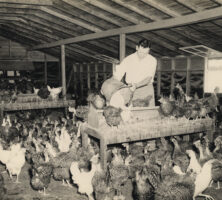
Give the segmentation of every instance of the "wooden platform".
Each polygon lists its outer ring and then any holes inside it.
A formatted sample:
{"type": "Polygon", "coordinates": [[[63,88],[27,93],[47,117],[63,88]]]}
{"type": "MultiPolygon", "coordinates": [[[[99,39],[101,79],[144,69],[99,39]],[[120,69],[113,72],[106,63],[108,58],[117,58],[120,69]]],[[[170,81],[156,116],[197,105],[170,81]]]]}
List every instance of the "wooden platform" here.
{"type": "MultiPolygon", "coordinates": [[[[82,125],[81,130],[82,138],[82,142],[83,146],[87,145],[88,135],[99,139],[100,143],[100,153],[102,165],[103,169],[106,169],[107,161],[107,156],[106,154],[107,146],[111,144],[116,144],[120,143],[138,141],[176,135],[188,135],[194,133],[206,132],[211,141],[213,137],[213,133],[215,129],[215,124],[214,120],[210,118],[206,118],[193,120],[189,120],[185,118],[172,119],[166,118],[161,119],[161,118],[157,116],[156,109],[152,108],[143,110],[141,107],[139,113],[137,108],[134,108],[137,114],[136,121],[131,123],[122,124],[117,127],[111,127],[106,124],[102,116],[95,116],[95,121],[99,119],[99,127],[94,127],[95,124],[90,121],[82,125]]],[[[101,114],[99,110],[99,115],[101,114]]]]}
{"type": "Polygon", "coordinates": [[[70,106],[75,106],[75,100],[61,100],[53,101],[43,100],[38,102],[34,102],[16,103],[10,103],[0,104],[1,116],[3,116],[3,113],[6,111],[10,111],[27,110],[38,109],[55,108],[66,108],[70,106]]]}

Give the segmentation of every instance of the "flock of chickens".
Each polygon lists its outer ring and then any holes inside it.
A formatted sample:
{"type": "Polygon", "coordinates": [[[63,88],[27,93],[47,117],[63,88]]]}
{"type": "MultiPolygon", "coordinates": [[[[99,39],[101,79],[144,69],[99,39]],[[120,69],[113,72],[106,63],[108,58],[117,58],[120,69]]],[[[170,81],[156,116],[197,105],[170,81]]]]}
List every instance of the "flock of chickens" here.
{"type": "Polygon", "coordinates": [[[208,115],[211,115],[216,116],[215,113],[218,112],[219,100],[217,96],[217,88],[215,88],[215,91],[209,97],[205,97],[200,99],[196,94],[192,97],[186,95],[181,86],[181,85],[177,84],[174,90],[174,93],[168,97],[163,97],[163,96],[159,99],[160,105],[160,113],[164,116],[176,117],[176,118],[185,116],[188,119],[193,119],[205,117],[208,115]]]}
{"type": "MultiPolygon", "coordinates": [[[[111,200],[126,199],[124,192],[124,186],[130,181],[133,186],[131,191],[133,199],[142,200],[150,199],[161,200],[191,200],[198,196],[203,196],[210,200],[214,198],[202,193],[210,186],[220,188],[219,184],[222,179],[222,135],[215,138],[214,143],[210,143],[206,136],[198,138],[194,138],[192,143],[183,141],[179,136],[158,139],[132,143],[125,143],[109,148],[107,152],[109,156],[107,170],[105,171],[101,169],[99,159],[99,148],[97,143],[93,140],[88,140],[88,147],[82,147],[80,129],[83,122],[76,120],[75,113],[75,109],[69,108],[69,115],[55,115],[41,116],[35,119],[28,111],[25,118],[19,118],[19,116],[6,114],[2,121],[0,132],[0,161],[6,168],[12,181],[16,175],[16,182],[22,181],[19,176],[26,162],[30,167],[30,184],[33,189],[46,194],[52,178],[71,187],[73,184],[77,186],[79,193],[87,195],[90,200],[96,199],[101,200],[111,200]]],[[[4,187],[4,181],[2,176],[0,176],[1,185],[0,190],[0,199],[4,199],[7,194],[7,188],[4,187]]]]}

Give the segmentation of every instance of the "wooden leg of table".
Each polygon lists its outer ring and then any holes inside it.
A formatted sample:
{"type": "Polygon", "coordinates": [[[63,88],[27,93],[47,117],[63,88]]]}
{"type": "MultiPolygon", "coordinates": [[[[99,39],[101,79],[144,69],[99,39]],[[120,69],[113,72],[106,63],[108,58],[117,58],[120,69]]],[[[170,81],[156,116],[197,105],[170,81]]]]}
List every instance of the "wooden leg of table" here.
{"type": "Polygon", "coordinates": [[[213,142],[214,136],[214,131],[210,130],[209,129],[206,133],[207,136],[210,142],[213,142]]]}
{"type": "Polygon", "coordinates": [[[103,140],[105,139],[100,139],[100,155],[101,161],[102,169],[106,171],[107,167],[107,152],[106,154],[107,149],[107,145],[105,141],[103,140]]]}
{"type": "Polygon", "coordinates": [[[83,147],[87,147],[88,141],[88,134],[83,131],[82,131],[81,135],[82,139],[82,145],[83,147]]]}
{"type": "Polygon", "coordinates": [[[183,137],[183,141],[190,141],[190,135],[186,134],[188,135],[184,135],[183,137]]]}

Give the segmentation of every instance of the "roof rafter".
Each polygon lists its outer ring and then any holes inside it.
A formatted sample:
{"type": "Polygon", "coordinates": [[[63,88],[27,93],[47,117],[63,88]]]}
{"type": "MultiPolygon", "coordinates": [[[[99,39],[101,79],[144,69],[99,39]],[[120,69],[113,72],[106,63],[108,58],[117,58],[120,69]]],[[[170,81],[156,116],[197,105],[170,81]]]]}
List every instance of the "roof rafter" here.
{"type": "Polygon", "coordinates": [[[120,0],[111,0],[114,2],[134,12],[140,15],[152,20],[153,21],[161,19],[159,18],[161,17],[156,17],[149,14],[150,13],[145,12],[134,5],[131,5],[129,1],[129,3],[124,2],[126,1],[120,0]]]}
{"type": "Polygon", "coordinates": [[[95,39],[108,37],[116,35],[123,33],[131,33],[147,31],[151,31],[161,29],[174,27],[189,24],[208,20],[222,17],[222,7],[218,7],[220,8],[216,8],[207,10],[197,13],[187,15],[178,17],[171,19],[162,20],[154,22],[143,24],[136,25],[125,27],[113,29],[105,31],[101,31],[96,33],[88,34],[72,38],[61,40],[47,44],[43,44],[33,47],[33,49],[37,49],[48,48],[61,45],[64,44],[68,44],[83,41],[95,39]]]}
{"type": "Polygon", "coordinates": [[[170,16],[175,17],[179,16],[181,15],[177,12],[170,9],[165,6],[167,5],[163,5],[159,3],[158,3],[154,0],[140,0],[143,2],[149,5],[150,6],[151,6],[170,16]]]}
{"type": "Polygon", "coordinates": [[[129,21],[134,24],[139,24],[142,22],[139,20],[135,19],[135,18],[130,16],[130,15],[124,13],[100,1],[96,0],[90,1],[92,0],[82,0],[94,6],[99,7],[99,8],[111,13],[120,17],[128,21],[129,21]]]}
{"type": "Polygon", "coordinates": [[[190,1],[184,0],[176,0],[176,1],[185,6],[191,10],[197,12],[204,10],[202,9],[200,9],[202,8],[195,5],[191,4],[193,5],[191,5],[190,1]]]}
{"type": "Polygon", "coordinates": [[[92,25],[83,22],[79,20],[77,20],[73,18],[69,17],[65,15],[59,14],[61,13],[56,12],[51,9],[44,7],[41,6],[40,10],[45,12],[51,15],[55,16],[59,18],[70,22],[78,25],[82,27],[92,31],[95,32],[102,31],[94,26],[90,26],[92,25]]]}
{"type": "Polygon", "coordinates": [[[4,3],[17,4],[24,4],[33,5],[37,5],[42,6],[42,5],[46,6],[50,6],[54,4],[53,3],[52,0],[0,0],[0,3],[4,3]]]}

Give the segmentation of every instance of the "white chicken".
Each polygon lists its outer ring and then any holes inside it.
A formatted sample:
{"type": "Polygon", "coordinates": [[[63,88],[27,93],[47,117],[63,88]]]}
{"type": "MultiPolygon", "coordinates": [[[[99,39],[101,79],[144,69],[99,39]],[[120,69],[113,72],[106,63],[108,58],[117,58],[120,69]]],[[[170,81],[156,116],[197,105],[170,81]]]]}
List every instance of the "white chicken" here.
{"type": "Polygon", "coordinates": [[[100,164],[100,162],[98,162],[98,154],[97,154],[93,156],[90,161],[91,161],[91,169],[89,172],[81,171],[80,170],[78,166],[78,162],[72,162],[70,169],[70,171],[72,175],[72,179],[74,183],[78,185],[78,192],[82,194],[86,194],[87,195],[89,200],[94,200],[93,194],[93,190],[92,179],[95,173],[95,172],[100,171],[102,170],[100,164]]]}
{"type": "Polygon", "coordinates": [[[62,90],[62,87],[55,88],[51,88],[51,87],[47,85],[47,88],[50,93],[50,95],[52,99],[52,100],[56,100],[57,99],[59,94],[62,90]]]}
{"type": "Polygon", "coordinates": [[[186,150],[186,152],[190,158],[190,162],[188,167],[187,169],[188,173],[189,171],[193,171],[194,173],[199,174],[201,171],[201,166],[197,159],[195,152],[192,150],[186,150]]]}
{"type": "Polygon", "coordinates": [[[5,164],[8,171],[11,179],[12,179],[12,175],[16,175],[17,176],[16,181],[16,183],[19,183],[18,178],[22,168],[25,163],[25,155],[26,149],[21,147],[21,144],[19,143],[17,144],[12,145],[10,150],[0,150],[0,161],[4,164],[5,164]]]}
{"type": "Polygon", "coordinates": [[[195,197],[201,196],[199,197],[205,197],[205,199],[210,200],[215,200],[212,197],[206,194],[202,194],[209,185],[212,180],[212,164],[217,160],[215,159],[211,159],[204,163],[203,167],[202,168],[200,173],[198,174],[197,175],[195,179],[195,188],[193,198],[193,200],[195,200],[195,197]]]}
{"type": "Polygon", "coordinates": [[[67,152],[69,151],[71,142],[72,142],[71,139],[70,134],[69,136],[68,132],[64,126],[61,130],[61,134],[59,136],[58,130],[59,132],[59,128],[57,128],[56,133],[55,141],[58,143],[58,147],[61,153],[62,152],[67,152]]]}

